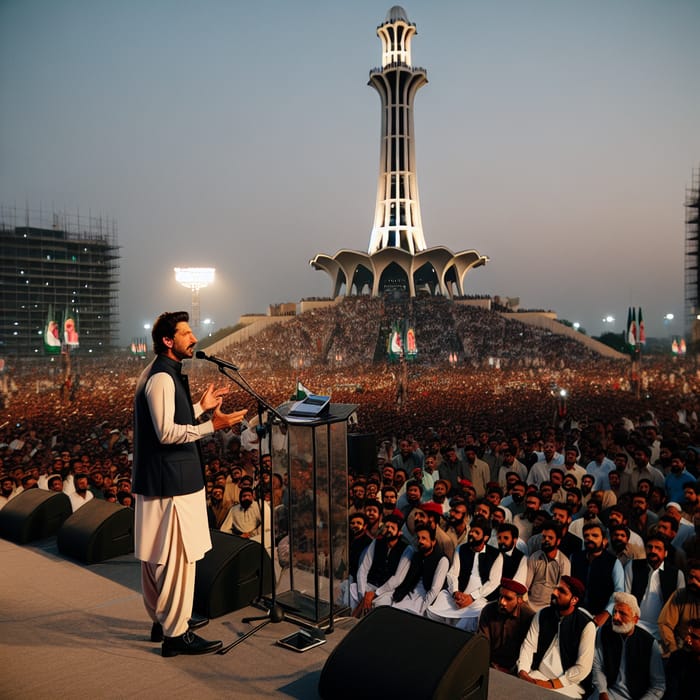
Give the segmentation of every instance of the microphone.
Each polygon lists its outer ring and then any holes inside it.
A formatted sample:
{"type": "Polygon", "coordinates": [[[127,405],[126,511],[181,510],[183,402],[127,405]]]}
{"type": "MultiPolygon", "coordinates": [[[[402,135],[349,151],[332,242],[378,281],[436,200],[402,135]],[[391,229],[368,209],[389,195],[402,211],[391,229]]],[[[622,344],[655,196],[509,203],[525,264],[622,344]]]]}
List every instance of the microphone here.
{"type": "Polygon", "coordinates": [[[199,350],[195,352],[196,359],[203,359],[213,363],[219,366],[217,367],[230,369],[234,371],[238,371],[240,369],[234,364],[218,358],[214,356],[209,356],[203,351],[199,350]]]}

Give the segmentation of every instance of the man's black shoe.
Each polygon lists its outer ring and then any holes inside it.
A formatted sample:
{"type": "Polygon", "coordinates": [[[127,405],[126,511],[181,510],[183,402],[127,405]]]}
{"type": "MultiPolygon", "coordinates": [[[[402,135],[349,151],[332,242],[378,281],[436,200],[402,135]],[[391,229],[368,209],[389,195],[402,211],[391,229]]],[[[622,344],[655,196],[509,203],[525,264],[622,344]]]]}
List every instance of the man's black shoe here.
{"type": "MultiPolygon", "coordinates": [[[[209,619],[201,616],[193,615],[188,622],[188,627],[190,631],[193,631],[201,628],[205,626],[209,623],[209,619]]],[[[152,642],[163,642],[163,630],[161,624],[157,622],[154,622],[151,629],[150,638],[152,642]]]]}
{"type": "Polygon", "coordinates": [[[222,642],[205,640],[189,630],[181,636],[175,637],[164,637],[162,645],[162,657],[173,657],[180,654],[189,655],[194,655],[212,653],[217,651],[222,648],[222,642]]]}

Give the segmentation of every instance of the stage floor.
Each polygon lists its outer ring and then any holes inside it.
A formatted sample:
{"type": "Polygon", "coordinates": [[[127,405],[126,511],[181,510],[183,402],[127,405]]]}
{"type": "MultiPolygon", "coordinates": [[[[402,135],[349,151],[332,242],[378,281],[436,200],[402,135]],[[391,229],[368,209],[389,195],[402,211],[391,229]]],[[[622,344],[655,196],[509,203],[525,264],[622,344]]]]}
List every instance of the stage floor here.
{"type": "MultiPolygon", "coordinates": [[[[327,636],[327,643],[300,654],[277,645],[276,640],[299,629],[299,625],[286,620],[277,624],[269,624],[225,655],[181,656],[165,659],[160,656],[160,645],[149,642],[150,624],[143,608],[140,592],[140,564],[130,555],[89,566],[66,559],[57,552],[55,536],[23,547],[0,539],[0,695],[4,700],[141,698],[156,699],[234,697],[238,700],[273,698],[318,699],[317,684],[326,658],[357,621],[350,619],[336,620],[335,631],[327,636]]],[[[201,632],[208,639],[221,639],[226,645],[252,628],[241,619],[261,612],[251,607],[212,620],[201,632]]],[[[489,698],[517,697],[521,700],[552,697],[551,693],[491,670],[489,698]]],[[[387,644],[392,639],[388,629],[387,644]]]]}

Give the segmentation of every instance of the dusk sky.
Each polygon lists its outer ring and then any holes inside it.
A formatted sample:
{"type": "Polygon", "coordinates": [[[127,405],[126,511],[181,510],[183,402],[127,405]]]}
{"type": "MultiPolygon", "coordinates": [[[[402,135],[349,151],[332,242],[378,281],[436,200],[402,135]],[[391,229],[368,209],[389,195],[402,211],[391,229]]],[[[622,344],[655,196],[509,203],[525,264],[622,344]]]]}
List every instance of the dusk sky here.
{"type": "MultiPolygon", "coordinates": [[[[126,343],[163,310],[189,309],[190,293],[174,283],[174,266],[216,266],[216,284],[201,292],[201,313],[218,327],[234,324],[243,312],[265,312],[269,304],[331,294],[331,279],[307,263],[317,253],[367,249],[373,218],[379,162],[380,100],[367,84],[369,69],[381,65],[381,43],[374,30],[384,21],[390,1],[280,0],[0,0],[0,204],[105,216],[117,221],[120,247],[120,339],[126,343]]],[[[629,305],[642,306],[648,335],[682,332],[685,218],[684,195],[700,162],[700,0],[408,0],[403,6],[418,32],[412,43],[413,64],[427,69],[429,84],[419,91],[415,103],[417,170],[426,243],[458,251],[474,248],[492,261],[466,276],[466,293],[519,296],[524,307],[551,309],[596,335],[604,330],[602,317],[612,313],[622,331],[629,305]],[[661,317],[671,311],[677,319],[665,329],[661,317]]]]}

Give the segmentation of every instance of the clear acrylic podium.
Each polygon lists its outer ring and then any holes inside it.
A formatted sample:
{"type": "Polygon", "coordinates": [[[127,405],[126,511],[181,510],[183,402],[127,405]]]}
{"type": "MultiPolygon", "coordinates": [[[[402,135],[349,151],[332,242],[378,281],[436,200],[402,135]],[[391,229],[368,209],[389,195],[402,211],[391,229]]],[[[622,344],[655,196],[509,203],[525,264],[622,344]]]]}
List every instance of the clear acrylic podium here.
{"type": "Polygon", "coordinates": [[[347,420],[357,407],[353,404],[330,404],[323,415],[299,418],[289,414],[294,404],[286,403],[276,409],[287,426],[287,451],[273,455],[273,471],[287,477],[287,495],[285,503],[275,509],[275,539],[278,544],[280,572],[277,588],[277,602],[288,617],[297,618],[318,625],[327,621],[332,631],[334,615],[347,614],[347,607],[339,606],[341,584],[348,577],[347,456],[347,420]]]}

